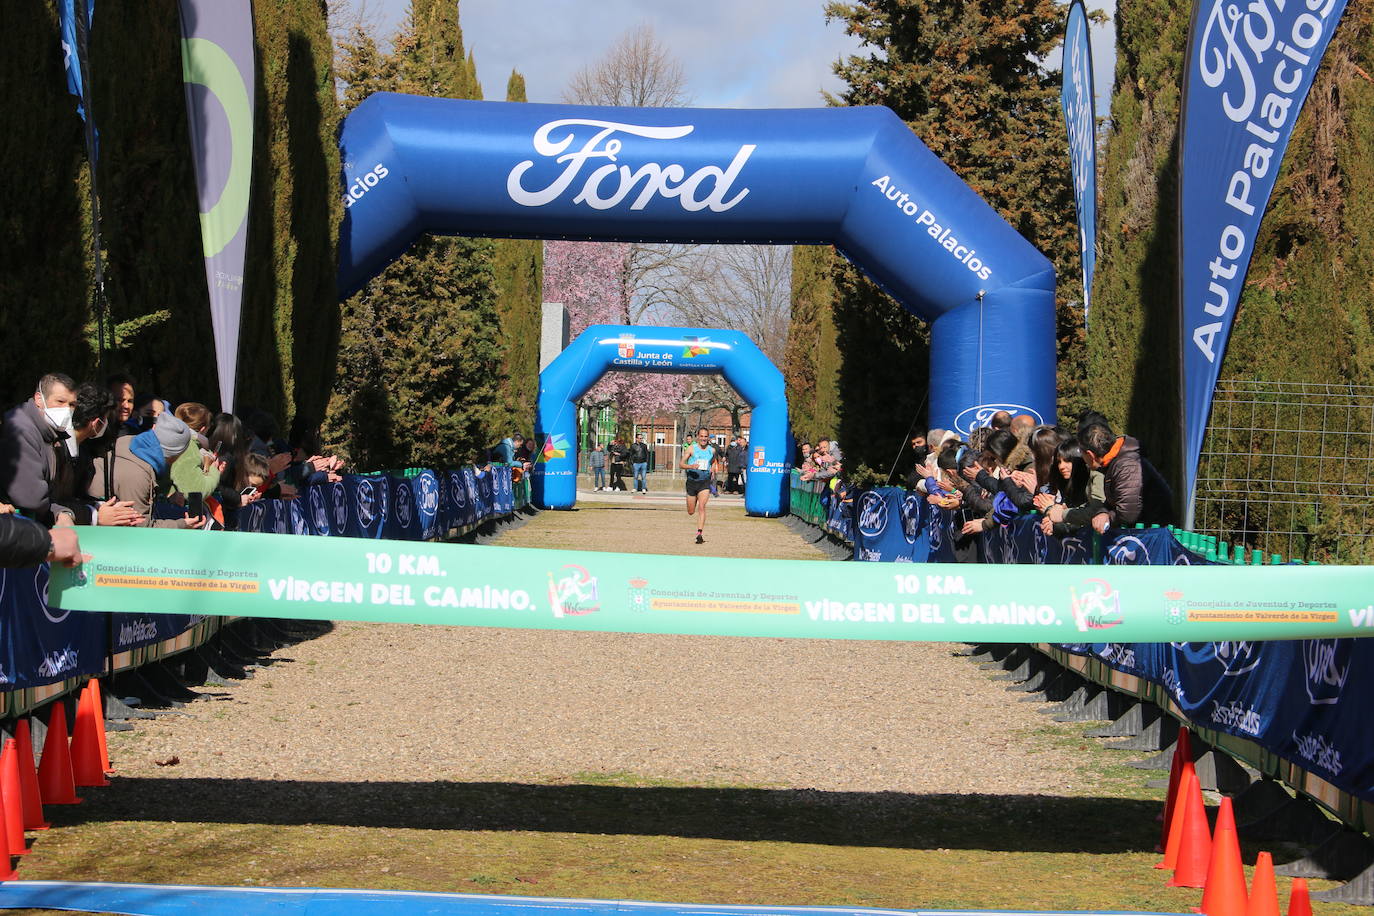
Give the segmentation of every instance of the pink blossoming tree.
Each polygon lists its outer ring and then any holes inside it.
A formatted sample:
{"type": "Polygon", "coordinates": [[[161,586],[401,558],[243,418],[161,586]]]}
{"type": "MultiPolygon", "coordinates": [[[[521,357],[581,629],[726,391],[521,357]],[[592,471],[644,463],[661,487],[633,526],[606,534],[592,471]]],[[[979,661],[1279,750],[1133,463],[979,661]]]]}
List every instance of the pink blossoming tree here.
{"type": "MultiPolygon", "coordinates": [[[[631,324],[633,291],[630,275],[631,245],[626,243],[551,241],[545,243],[543,300],[563,303],[569,312],[571,334],[575,337],[589,326],[596,324],[631,324]]],[[[582,397],[581,406],[590,409],[613,407],[619,423],[626,426],[633,421],[667,413],[677,413],[682,407],[685,391],[685,378],[678,375],[614,372],[606,375],[582,397]]]]}

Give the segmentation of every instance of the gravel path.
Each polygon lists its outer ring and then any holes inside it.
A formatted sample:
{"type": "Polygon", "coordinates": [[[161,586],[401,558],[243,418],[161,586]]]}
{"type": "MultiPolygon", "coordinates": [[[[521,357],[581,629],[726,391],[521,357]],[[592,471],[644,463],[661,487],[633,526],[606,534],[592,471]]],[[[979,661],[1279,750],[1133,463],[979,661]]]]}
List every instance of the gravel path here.
{"type": "MultiPolygon", "coordinates": [[[[202,688],[206,696],[183,711],[110,736],[110,753],[119,772],[126,775],[355,781],[414,780],[576,782],[606,774],[690,783],[929,793],[990,792],[1080,794],[1082,787],[1067,784],[1063,759],[1035,734],[1044,717],[947,645],[516,631],[343,623],[326,635],[276,653],[276,663],[228,689],[202,688]]],[[[546,513],[493,543],[687,553],[688,520],[674,502],[622,501],[586,505],[576,513],[546,513]]],[[[821,558],[820,551],[780,522],[746,518],[737,506],[712,508],[708,552],[761,556],[821,558]]]]}

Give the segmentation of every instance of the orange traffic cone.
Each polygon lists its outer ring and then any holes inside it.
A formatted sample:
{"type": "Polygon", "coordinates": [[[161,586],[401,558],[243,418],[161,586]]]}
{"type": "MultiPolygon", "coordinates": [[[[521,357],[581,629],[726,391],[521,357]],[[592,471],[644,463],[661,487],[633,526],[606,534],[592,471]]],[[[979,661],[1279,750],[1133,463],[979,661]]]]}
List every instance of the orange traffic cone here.
{"type": "Polygon", "coordinates": [[[1169,837],[1172,813],[1175,809],[1178,789],[1184,763],[1192,764],[1189,729],[1185,726],[1180,728],[1171,762],[1169,782],[1164,808],[1158,819],[1163,823],[1159,851],[1166,852],[1169,837]]]}
{"type": "MultiPolygon", "coordinates": [[[[0,881],[9,881],[18,879],[18,875],[13,866],[12,851],[7,851],[0,859],[0,881]]],[[[8,822],[3,801],[3,793],[0,791],[0,830],[4,831],[0,836],[4,841],[5,847],[10,848],[8,831],[3,828],[8,822]]],[[[19,837],[19,847],[24,848],[22,826],[20,824],[19,837]]]]}
{"type": "Polygon", "coordinates": [[[1280,916],[1275,875],[1270,852],[1259,852],[1252,879],[1245,916],[1280,916]]]}
{"type": "Polygon", "coordinates": [[[1293,878],[1287,916],[1313,916],[1309,897],[1309,893],[1306,878],[1293,878]]]}
{"type": "Polygon", "coordinates": [[[1175,870],[1177,866],[1178,855],[1183,833],[1185,802],[1197,780],[1194,766],[1191,760],[1182,766],[1176,794],[1176,800],[1172,810],[1164,856],[1163,860],[1153,866],[1157,869],[1175,870]]]}
{"type": "Polygon", "coordinates": [[[0,752],[0,801],[3,801],[3,811],[0,816],[3,821],[5,841],[10,855],[26,855],[29,851],[25,843],[22,806],[22,795],[15,743],[13,739],[6,739],[0,752]]]}
{"type": "Polygon", "coordinates": [[[23,797],[23,818],[25,830],[43,830],[51,826],[43,818],[41,795],[34,763],[29,721],[27,717],[22,717],[17,720],[15,731],[15,739],[23,797]]]}
{"type": "Polygon", "coordinates": [[[1212,839],[1208,873],[1202,902],[1199,911],[1207,916],[1245,916],[1247,905],[1247,894],[1238,838],[1235,825],[1231,798],[1224,797],[1219,808],[1212,839]]]}
{"type": "Polygon", "coordinates": [[[98,724],[97,734],[99,739],[99,748],[102,771],[105,775],[114,775],[114,770],[110,763],[108,751],[107,737],[104,725],[103,700],[98,679],[93,677],[88,683],[86,690],[89,692],[91,703],[95,711],[98,724]]]}
{"type": "Polygon", "coordinates": [[[38,767],[38,779],[42,801],[46,804],[76,804],[82,801],[75,794],[73,769],[67,733],[64,703],[59,701],[52,704],[42,755],[38,767]]]}
{"type": "Polygon", "coordinates": [[[76,786],[90,787],[109,786],[109,781],[104,776],[104,766],[100,756],[100,733],[103,729],[100,712],[94,707],[90,690],[86,687],[79,697],[75,725],[72,736],[71,753],[74,781],[76,786]]]}
{"type": "Polygon", "coordinates": [[[1187,794],[1180,798],[1182,823],[1176,866],[1173,877],[1167,882],[1167,886],[1203,888],[1206,884],[1212,842],[1200,785],[1194,777],[1190,782],[1187,794]]]}

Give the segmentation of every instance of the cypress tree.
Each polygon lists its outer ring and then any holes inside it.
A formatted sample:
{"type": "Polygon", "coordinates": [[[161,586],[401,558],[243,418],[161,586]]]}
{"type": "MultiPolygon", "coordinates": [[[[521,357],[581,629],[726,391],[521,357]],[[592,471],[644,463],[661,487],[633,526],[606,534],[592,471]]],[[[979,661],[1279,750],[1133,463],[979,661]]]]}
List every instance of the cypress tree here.
{"type": "Polygon", "coordinates": [[[783,369],[788,391],[788,404],[794,434],[801,440],[813,442],[822,435],[832,435],[837,431],[839,417],[838,374],[840,359],[834,317],[836,292],[832,277],[838,258],[831,246],[794,246],[792,250],[792,308],[783,369]]]}
{"type": "Polygon", "coordinates": [[[0,84],[6,87],[7,130],[0,131],[0,158],[11,178],[0,184],[0,339],[6,343],[5,371],[0,379],[0,411],[32,394],[36,382],[45,371],[61,370],[79,378],[93,369],[93,355],[83,339],[82,328],[89,314],[88,249],[88,189],[81,123],[75,110],[77,100],[67,93],[56,11],[51,3],[9,4],[0,15],[9,48],[0,57],[0,84]]]}
{"type": "Polygon", "coordinates": [[[337,182],[340,166],[336,139],[339,115],[335,94],[332,41],[320,0],[281,0],[270,4],[255,4],[254,12],[260,74],[255,111],[255,163],[252,207],[257,221],[250,222],[237,404],[264,406],[285,422],[315,428],[323,419],[334,368],[340,321],[337,290],[337,230],[343,211],[337,182]]]}
{"type": "MultiPolygon", "coordinates": [[[[531,436],[535,401],[538,385],[541,307],[543,244],[536,240],[502,239],[494,242],[494,272],[497,289],[497,308],[502,350],[501,376],[504,382],[497,394],[493,418],[495,436],[518,431],[531,436]]],[[[527,101],[524,76],[513,70],[508,81],[506,99],[512,102],[527,101]]]]}
{"type": "Polygon", "coordinates": [[[1135,436],[1171,482],[1180,481],[1178,434],[1178,320],[1176,259],[1177,137],[1182,57],[1188,29],[1189,8],[1163,0],[1125,0],[1117,5],[1117,73],[1103,167],[1097,263],[1087,350],[1092,405],[1120,428],[1135,436]]]}

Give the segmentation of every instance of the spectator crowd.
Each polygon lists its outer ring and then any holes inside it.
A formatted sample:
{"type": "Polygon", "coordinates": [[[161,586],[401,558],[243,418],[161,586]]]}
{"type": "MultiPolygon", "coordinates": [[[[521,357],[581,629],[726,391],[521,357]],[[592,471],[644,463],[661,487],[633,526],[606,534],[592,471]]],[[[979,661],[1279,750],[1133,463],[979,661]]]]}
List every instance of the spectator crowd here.
{"type": "Polygon", "coordinates": [[[32,396],[6,412],[0,427],[0,566],[22,566],[47,561],[75,564],[81,557],[76,529],[85,525],[142,526],[188,529],[234,529],[241,508],[261,498],[293,499],[304,484],[340,480],[342,461],[320,453],[317,431],[299,424],[282,440],[276,420],[261,410],[246,410],[240,415],[213,412],[198,401],[175,405],[151,392],[139,392],[127,376],[112,376],[103,383],[77,383],[62,373],[49,373],[39,380],[32,396]]]}
{"type": "Polygon", "coordinates": [[[1072,435],[1063,427],[1038,424],[1033,416],[998,411],[987,426],[973,430],[965,442],[956,432],[939,429],[911,437],[912,466],[904,481],[909,489],[923,493],[929,503],[956,513],[955,556],[962,562],[981,561],[982,534],[1027,513],[1037,513],[1044,535],[1062,537],[1087,526],[1102,534],[1109,528],[1173,523],[1173,493],[1134,437],[1115,433],[1104,415],[1090,410],[1079,416],[1072,435]]]}

